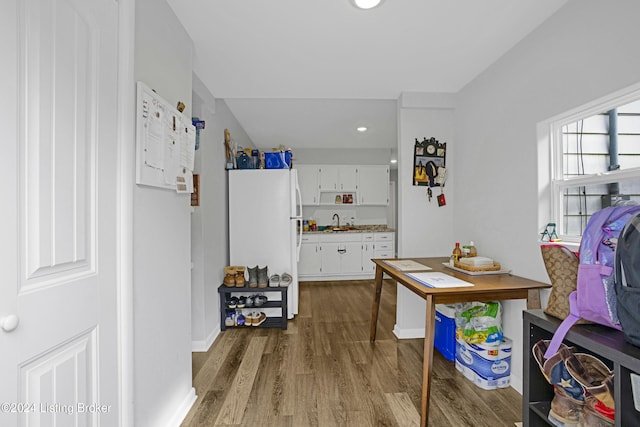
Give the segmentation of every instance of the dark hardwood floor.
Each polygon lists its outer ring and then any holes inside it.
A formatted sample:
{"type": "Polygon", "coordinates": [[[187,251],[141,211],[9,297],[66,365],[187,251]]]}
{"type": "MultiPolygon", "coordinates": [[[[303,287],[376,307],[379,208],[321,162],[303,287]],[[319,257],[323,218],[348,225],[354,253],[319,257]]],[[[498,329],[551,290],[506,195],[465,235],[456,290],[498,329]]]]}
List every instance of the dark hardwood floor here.
{"type": "MultiPolygon", "coordinates": [[[[373,295],[373,281],[329,282],[301,282],[299,315],[288,323],[288,330],[251,327],[235,328],[222,332],[208,353],[193,353],[193,381],[198,398],[181,427],[212,426],[282,427],[331,426],[419,426],[419,408],[421,392],[423,339],[397,340],[392,332],[395,321],[396,283],[385,279],[382,297],[377,337],[375,344],[369,343],[369,328],[373,295]]],[[[460,374],[453,364],[436,352],[434,359],[429,425],[437,427],[480,427],[511,426],[521,419],[521,396],[511,388],[487,391],[478,388],[460,374]]]]}

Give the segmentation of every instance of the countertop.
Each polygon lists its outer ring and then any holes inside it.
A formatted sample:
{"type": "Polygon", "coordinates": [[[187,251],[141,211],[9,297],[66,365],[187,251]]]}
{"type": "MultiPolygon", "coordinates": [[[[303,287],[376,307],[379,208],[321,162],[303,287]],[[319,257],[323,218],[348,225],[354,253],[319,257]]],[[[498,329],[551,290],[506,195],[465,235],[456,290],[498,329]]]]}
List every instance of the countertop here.
{"type": "Polygon", "coordinates": [[[341,226],[339,230],[334,230],[335,227],[331,226],[326,226],[326,228],[322,230],[314,231],[303,231],[303,234],[311,234],[344,233],[352,233],[375,232],[395,232],[396,230],[385,225],[354,225],[352,226],[341,226]]]}

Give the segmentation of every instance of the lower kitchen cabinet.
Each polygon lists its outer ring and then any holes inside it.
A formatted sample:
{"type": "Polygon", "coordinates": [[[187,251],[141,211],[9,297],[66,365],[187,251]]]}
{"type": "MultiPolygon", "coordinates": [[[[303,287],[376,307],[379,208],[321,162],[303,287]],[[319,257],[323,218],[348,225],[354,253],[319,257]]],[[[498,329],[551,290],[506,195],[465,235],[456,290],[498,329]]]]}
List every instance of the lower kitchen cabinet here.
{"type": "Polygon", "coordinates": [[[337,280],[364,279],[373,277],[375,273],[375,264],[371,263],[371,258],[394,258],[394,232],[346,232],[348,233],[303,234],[298,267],[298,274],[301,280],[337,280]]]}
{"type": "Polygon", "coordinates": [[[321,255],[318,235],[304,235],[303,233],[298,264],[298,276],[318,275],[321,274],[321,255]]]}

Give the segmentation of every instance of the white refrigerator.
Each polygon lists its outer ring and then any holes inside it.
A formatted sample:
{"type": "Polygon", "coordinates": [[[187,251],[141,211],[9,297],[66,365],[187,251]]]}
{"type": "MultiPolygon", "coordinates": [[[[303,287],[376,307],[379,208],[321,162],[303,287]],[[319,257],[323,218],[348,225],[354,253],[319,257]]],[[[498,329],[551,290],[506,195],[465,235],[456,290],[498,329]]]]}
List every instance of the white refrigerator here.
{"type": "Polygon", "coordinates": [[[298,312],[298,303],[299,295],[297,266],[301,244],[302,216],[301,198],[296,169],[245,169],[228,171],[229,209],[229,252],[231,265],[243,265],[248,267],[267,266],[269,275],[287,273],[291,274],[293,280],[287,292],[288,306],[287,318],[292,319],[298,312]]]}

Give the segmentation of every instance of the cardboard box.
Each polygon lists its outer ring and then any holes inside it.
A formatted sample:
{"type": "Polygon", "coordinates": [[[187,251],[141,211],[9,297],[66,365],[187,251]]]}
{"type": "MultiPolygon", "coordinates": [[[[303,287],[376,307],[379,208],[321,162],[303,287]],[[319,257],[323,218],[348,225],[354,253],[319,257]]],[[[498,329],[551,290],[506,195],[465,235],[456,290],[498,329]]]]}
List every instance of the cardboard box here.
{"type": "Polygon", "coordinates": [[[456,340],[456,357],[455,364],[456,368],[465,375],[465,377],[481,388],[488,390],[507,387],[510,385],[511,357],[512,341],[505,337],[502,342],[497,345],[493,344],[470,344],[460,339],[456,340]]]}
{"type": "Polygon", "coordinates": [[[434,346],[448,361],[455,361],[456,351],[456,336],[455,313],[455,307],[452,305],[436,304],[434,346]]]}

